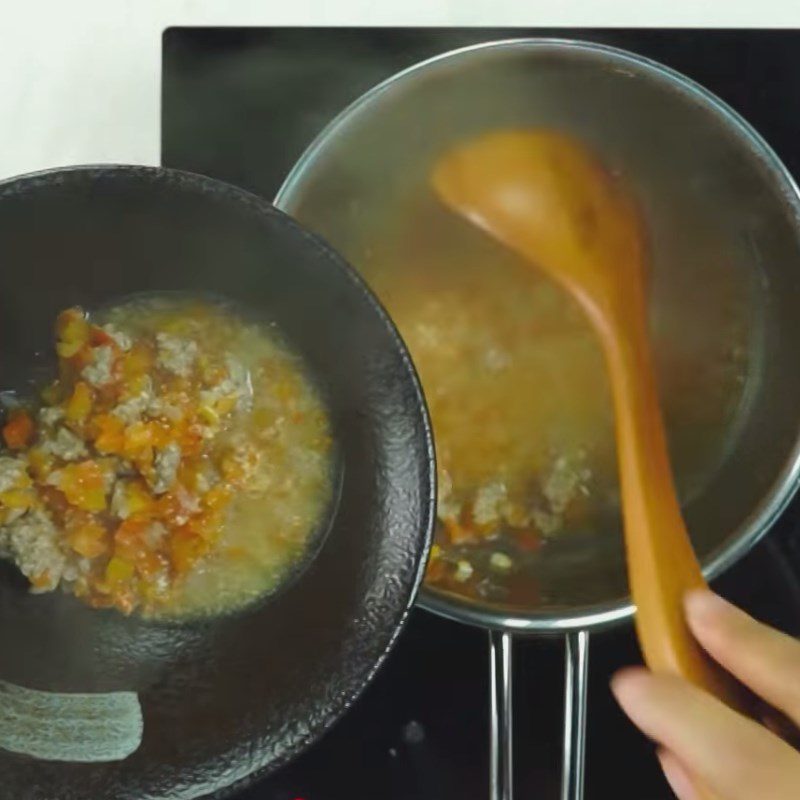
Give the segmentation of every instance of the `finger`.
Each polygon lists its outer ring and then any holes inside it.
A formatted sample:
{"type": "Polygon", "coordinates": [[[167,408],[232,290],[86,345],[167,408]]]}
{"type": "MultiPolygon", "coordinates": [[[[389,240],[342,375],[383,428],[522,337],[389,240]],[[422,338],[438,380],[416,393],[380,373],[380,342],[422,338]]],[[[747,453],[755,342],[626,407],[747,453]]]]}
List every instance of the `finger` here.
{"type": "Polygon", "coordinates": [[[738,714],[716,699],[679,678],[666,675],[655,675],[643,669],[630,669],[617,674],[612,681],[612,689],[624,711],[643,732],[669,750],[682,765],[690,776],[696,776],[701,786],[725,800],[787,800],[800,797],[800,756],[787,744],[753,721],[738,714]]]}
{"type": "Polygon", "coordinates": [[[692,632],[706,651],[719,663],[762,698],[785,713],[796,725],[800,726],[800,642],[759,622],[710,591],[701,590],[688,593],[685,601],[687,620],[692,632]]]}
{"type": "Polygon", "coordinates": [[[677,757],[668,750],[660,749],[657,754],[667,781],[678,800],[701,800],[699,795],[695,788],[697,781],[692,777],[677,757]]]}

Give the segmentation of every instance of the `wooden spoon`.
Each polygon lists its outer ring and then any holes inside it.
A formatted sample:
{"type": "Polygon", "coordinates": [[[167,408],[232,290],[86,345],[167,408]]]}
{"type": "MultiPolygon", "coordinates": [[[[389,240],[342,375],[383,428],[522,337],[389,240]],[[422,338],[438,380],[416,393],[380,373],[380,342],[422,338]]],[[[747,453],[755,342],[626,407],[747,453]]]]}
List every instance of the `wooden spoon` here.
{"type": "Polygon", "coordinates": [[[511,130],[492,133],[455,147],[435,165],[431,184],[445,204],[547,273],[576,298],[589,317],[602,343],[613,395],[629,579],[633,601],[637,606],[636,629],[646,662],[654,670],[680,675],[734,706],[740,707],[731,679],[705,655],[687,628],[681,603],[686,591],[706,586],[682,517],[673,481],[648,336],[645,238],[642,224],[631,197],[582,144],[563,134],[546,130],[511,130]]]}

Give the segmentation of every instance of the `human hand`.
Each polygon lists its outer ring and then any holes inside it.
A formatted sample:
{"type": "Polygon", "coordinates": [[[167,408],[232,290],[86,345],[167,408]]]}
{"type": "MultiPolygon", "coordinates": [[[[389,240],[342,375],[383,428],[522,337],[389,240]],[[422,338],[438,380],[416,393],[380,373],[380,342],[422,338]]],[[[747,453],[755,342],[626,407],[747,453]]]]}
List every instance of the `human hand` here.
{"type": "MultiPolygon", "coordinates": [[[[659,759],[670,786],[680,800],[699,800],[706,797],[697,787],[712,793],[717,800],[798,800],[800,796],[800,753],[778,736],[755,721],[745,717],[680,678],[654,674],[643,668],[628,668],[616,674],[611,687],[620,705],[637,727],[659,744],[659,759]]],[[[710,591],[699,591],[688,594],[685,602],[687,622],[696,639],[714,659],[760,697],[800,727],[800,641],[765,626],[710,591]]]]}

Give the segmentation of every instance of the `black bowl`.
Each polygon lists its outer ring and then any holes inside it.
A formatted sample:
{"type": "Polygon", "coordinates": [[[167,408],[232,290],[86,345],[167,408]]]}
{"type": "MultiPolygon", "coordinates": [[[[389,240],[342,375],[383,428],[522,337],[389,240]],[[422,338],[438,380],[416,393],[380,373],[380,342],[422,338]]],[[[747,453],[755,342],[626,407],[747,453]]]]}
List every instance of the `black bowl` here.
{"type": "Polygon", "coordinates": [[[224,797],[255,773],[276,768],[317,737],[355,700],[396,639],[421,580],[434,514],[434,463],[430,428],[419,384],[407,353],[390,320],[363,283],[327,245],[261,199],[209,178],[163,169],[112,166],[67,169],[26,176],[0,185],[0,389],[19,387],[40,355],[51,350],[51,327],[56,312],[75,303],[94,308],[139,292],[187,291],[219,296],[276,323],[305,360],[327,399],[340,460],[341,489],[327,534],[306,566],[275,594],[228,616],[176,624],[150,621],[87,608],[66,594],[32,595],[10,565],[0,566],[0,681],[57,693],[136,691],[145,723],[140,747],[124,760],[100,763],[48,761],[0,750],[1,796],[65,800],[224,797]]]}

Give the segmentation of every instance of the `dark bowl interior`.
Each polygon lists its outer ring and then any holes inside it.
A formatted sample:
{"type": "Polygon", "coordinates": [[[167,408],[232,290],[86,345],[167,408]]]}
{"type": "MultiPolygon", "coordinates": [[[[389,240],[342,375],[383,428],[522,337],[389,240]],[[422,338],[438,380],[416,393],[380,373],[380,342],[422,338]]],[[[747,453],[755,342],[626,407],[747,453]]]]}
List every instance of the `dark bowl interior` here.
{"type": "Polygon", "coordinates": [[[323,731],[352,703],[397,636],[420,580],[432,524],[433,454],[427,415],[413,368],[392,324],[361,281],[331,249],[263,201],[230,186],[196,175],[141,167],[99,167],[54,171],[0,184],[0,389],[17,388],[29,377],[31,365],[52,348],[52,322],[57,311],[76,302],[91,309],[137,292],[174,291],[211,293],[278,324],[291,345],[302,354],[328,401],[340,460],[341,492],[319,551],[293,579],[272,596],[225,617],[181,623],[151,622],[110,611],[94,611],[62,593],[33,596],[11,566],[0,563],[0,680],[50,692],[136,691],[142,706],[145,730],[140,748],[124,761],[90,764],[41,761],[0,750],[2,797],[113,800],[223,796],[253,773],[280,765],[323,731]]]}

